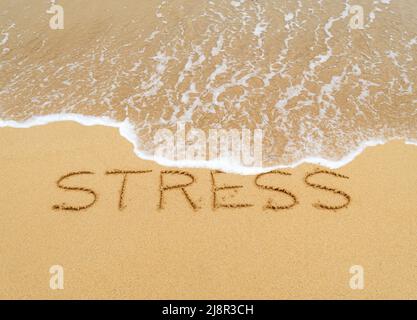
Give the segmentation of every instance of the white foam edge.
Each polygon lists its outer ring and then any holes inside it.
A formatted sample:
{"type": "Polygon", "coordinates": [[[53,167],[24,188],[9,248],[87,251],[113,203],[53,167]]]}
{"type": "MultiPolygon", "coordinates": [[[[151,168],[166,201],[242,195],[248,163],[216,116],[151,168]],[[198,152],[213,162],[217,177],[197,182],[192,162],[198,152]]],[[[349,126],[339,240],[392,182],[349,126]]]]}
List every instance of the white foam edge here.
{"type": "MultiPolygon", "coordinates": [[[[198,161],[196,160],[185,160],[177,161],[164,158],[159,158],[145,153],[139,150],[139,148],[133,124],[127,119],[121,122],[116,121],[106,116],[96,117],[70,113],[61,113],[41,116],[35,116],[23,121],[4,120],[0,119],[0,128],[8,127],[17,128],[28,128],[45,125],[56,122],[64,122],[68,121],[77,123],[86,126],[102,126],[118,128],[120,135],[129,141],[133,146],[134,153],[141,159],[153,161],[163,166],[183,168],[203,168],[221,171],[234,174],[251,175],[263,173],[278,169],[293,168],[303,164],[312,164],[334,169],[340,168],[352,161],[367,148],[384,144],[395,139],[365,141],[357,148],[339,160],[331,160],[319,157],[306,157],[296,162],[286,165],[280,165],[269,167],[248,167],[231,164],[227,159],[198,161]]],[[[405,141],[406,144],[417,145],[417,141],[405,141]]]]}

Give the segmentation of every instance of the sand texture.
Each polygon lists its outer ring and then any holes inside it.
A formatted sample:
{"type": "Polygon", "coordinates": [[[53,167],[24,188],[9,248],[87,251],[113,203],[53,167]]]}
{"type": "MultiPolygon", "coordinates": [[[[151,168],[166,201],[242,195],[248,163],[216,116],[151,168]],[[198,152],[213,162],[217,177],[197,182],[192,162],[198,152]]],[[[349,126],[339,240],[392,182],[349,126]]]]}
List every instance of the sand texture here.
{"type": "Polygon", "coordinates": [[[278,173],[258,177],[213,173],[215,186],[210,170],[167,168],[140,159],[133,154],[132,147],[113,127],[87,127],[67,122],[24,129],[1,128],[0,136],[0,298],[130,298],[154,299],[241,298],[275,299],[282,298],[417,298],[417,148],[399,141],[368,149],[349,164],[330,173],[313,174],[326,169],[313,165],[304,165],[278,173]],[[54,264],[64,267],[64,290],[51,290],[49,270],[54,264]],[[364,290],[352,290],[349,284],[351,276],[349,270],[355,264],[364,268],[364,290]]]}

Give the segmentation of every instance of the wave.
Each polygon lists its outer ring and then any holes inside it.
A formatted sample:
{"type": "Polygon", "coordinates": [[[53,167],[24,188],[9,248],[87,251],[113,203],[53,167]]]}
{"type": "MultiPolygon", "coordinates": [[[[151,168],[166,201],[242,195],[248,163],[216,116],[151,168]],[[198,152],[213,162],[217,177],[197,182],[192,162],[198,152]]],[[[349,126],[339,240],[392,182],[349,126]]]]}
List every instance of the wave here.
{"type": "Polygon", "coordinates": [[[284,3],[268,0],[210,1],[198,3],[191,0],[138,2],[132,0],[108,1],[59,0],[64,10],[65,26],[63,30],[50,30],[46,1],[34,0],[19,8],[12,0],[5,0],[0,25],[0,112],[1,126],[24,127],[58,121],[75,121],[84,125],[104,125],[118,128],[121,134],[133,144],[135,152],[141,158],[154,160],[161,164],[188,167],[206,167],[244,174],[262,172],[273,168],[292,167],[304,162],[316,163],[332,168],[340,167],[350,161],[367,147],[398,139],[411,143],[417,140],[417,13],[415,0],[376,0],[362,5],[363,25],[353,29],[351,23],[358,13],[350,0],[291,0],[284,3]],[[156,155],[155,133],[166,128],[175,133],[178,122],[207,134],[211,129],[263,131],[263,167],[238,165],[226,157],[215,160],[175,161],[156,155]]]}
{"type": "MultiPolygon", "coordinates": [[[[153,161],[161,165],[166,166],[185,168],[204,168],[224,171],[225,172],[246,175],[250,175],[262,173],[285,168],[294,168],[305,163],[320,165],[332,169],[336,169],[344,166],[352,161],[368,147],[382,145],[390,141],[376,140],[364,142],[361,146],[337,161],[316,157],[307,157],[289,165],[279,165],[271,167],[252,167],[231,165],[227,159],[222,160],[204,161],[176,161],[146,153],[139,149],[133,124],[126,120],[122,122],[116,122],[110,118],[102,117],[86,116],[75,114],[52,114],[54,115],[36,116],[25,121],[0,120],[0,128],[10,127],[11,128],[30,128],[38,126],[43,126],[51,123],[64,122],[75,122],[84,126],[101,126],[117,128],[121,136],[131,143],[135,154],[142,159],[153,161]]],[[[406,144],[417,145],[417,141],[405,141],[406,144]]]]}

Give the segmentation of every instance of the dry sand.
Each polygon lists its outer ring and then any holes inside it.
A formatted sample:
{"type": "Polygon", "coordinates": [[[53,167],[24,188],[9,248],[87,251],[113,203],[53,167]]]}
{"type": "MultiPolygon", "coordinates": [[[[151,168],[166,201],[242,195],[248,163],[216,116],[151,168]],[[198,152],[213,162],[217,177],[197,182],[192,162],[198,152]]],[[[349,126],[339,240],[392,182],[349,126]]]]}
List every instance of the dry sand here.
{"type": "MultiPolygon", "coordinates": [[[[160,181],[160,172],[168,169],[135,157],[130,144],[119,135],[116,129],[105,127],[86,127],[73,123],[57,123],[28,129],[0,128],[0,298],[139,298],[146,299],[247,298],[270,299],[289,298],[417,298],[417,148],[398,141],[382,146],[369,148],[348,165],[333,171],[350,177],[346,179],[325,175],[314,176],[311,181],[341,190],[350,196],[351,202],[347,208],[335,211],[314,208],[312,204],[341,205],[345,200],[344,196],[309,187],[304,181],[305,174],[316,171],[318,166],[304,165],[287,170],[292,176],[263,177],[261,182],[287,189],[296,196],[299,203],[291,209],[276,211],[262,209],[270,197],[276,205],[291,204],[290,197],[255,187],[255,176],[217,175],[218,184],[238,184],[244,186],[236,192],[219,190],[218,199],[224,203],[252,203],[254,207],[237,209],[221,208],[213,210],[210,171],[202,169],[185,169],[197,179],[187,190],[189,195],[201,209],[194,211],[180,190],[170,190],[164,196],[164,209],[158,209],[160,181]],[[56,181],[67,173],[86,170],[96,174],[74,177],[64,181],[64,185],[91,188],[97,195],[97,201],[90,209],[79,211],[52,210],[55,204],[80,205],[91,202],[92,196],[80,191],[65,191],[56,187],[56,181]],[[152,170],[151,173],[129,176],[125,191],[125,208],[119,211],[118,204],[122,176],[108,176],[104,172],[115,169],[128,170],[152,170]],[[365,273],[365,286],[363,290],[352,290],[349,285],[351,265],[362,265],[365,273]],[[50,290],[51,265],[61,265],[64,269],[64,290],[50,290]]],[[[170,184],[187,182],[188,178],[176,176],[165,179],[170,184]]]]}

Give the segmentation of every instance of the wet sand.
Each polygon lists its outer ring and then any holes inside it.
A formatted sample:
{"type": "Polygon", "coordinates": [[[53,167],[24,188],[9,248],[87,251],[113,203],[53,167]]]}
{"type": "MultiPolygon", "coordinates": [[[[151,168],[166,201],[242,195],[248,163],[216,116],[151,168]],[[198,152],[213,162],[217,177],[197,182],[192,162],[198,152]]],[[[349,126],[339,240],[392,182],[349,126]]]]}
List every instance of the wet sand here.
{"type": "Polygon", "coordinates": [[[0,120],[24,121],[32,117],[66,113],[106,118],[116,122],[129,121],[133,127],[131,137],[141,151],[152,154],[155,148],[153,138],[158,129],[175,130],[178,122],[206,131],[210,128],[264,130],[263,153],[265,167],[293,164],[311,156],[337,162],[369,141],[383,141],[395,138],[417,141],[417,13],[415,0],[370,0],[236,1],[223,0],[205,1],[197,6],[195,0],[160,1],[156,0],[58,0],[64,11],[64,30],[51,30],[49,23],[52,15],[46,13],[50,2],[42,0],[1,0],[0,23],[0,120]],[[363,6],[363,29],[352,29],[350,22],[354,16],[350,10],[353,4],[363,6]]]}

